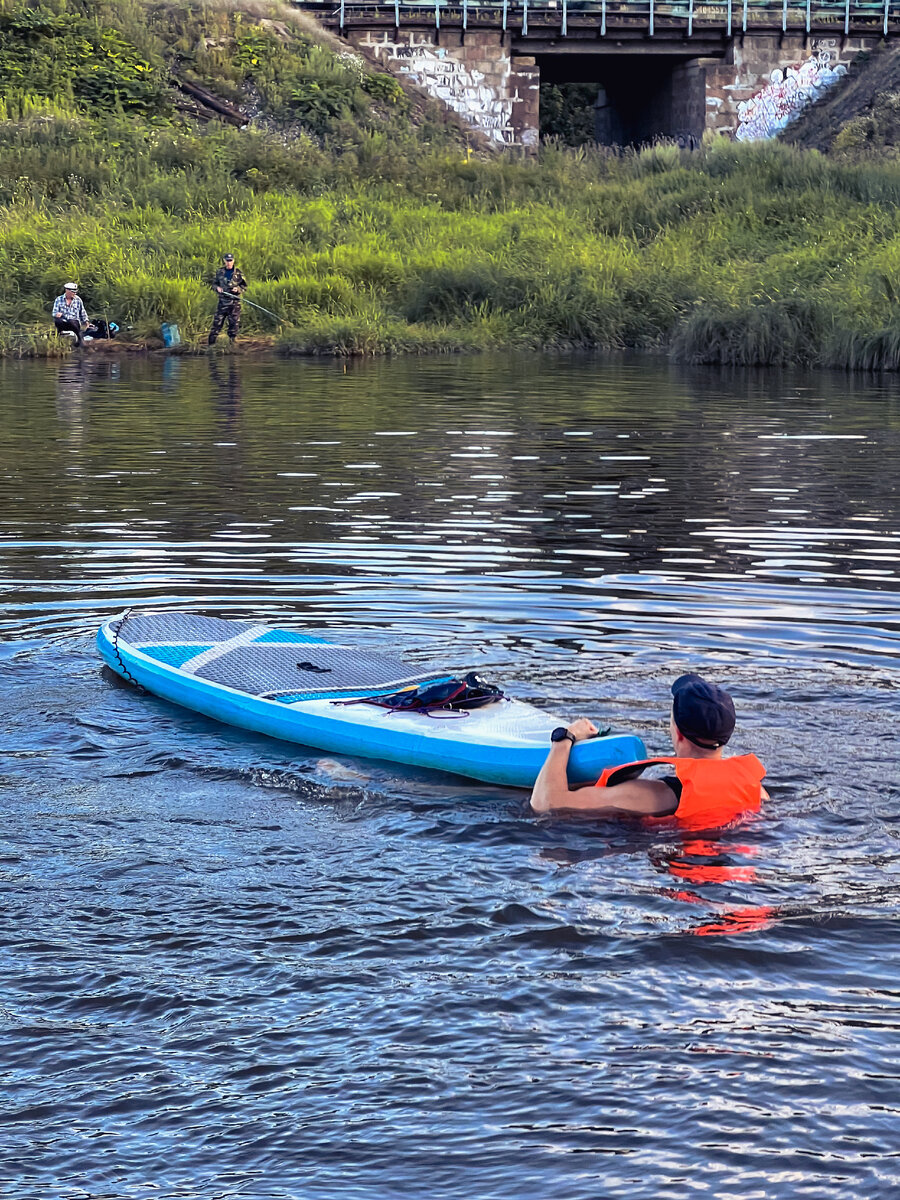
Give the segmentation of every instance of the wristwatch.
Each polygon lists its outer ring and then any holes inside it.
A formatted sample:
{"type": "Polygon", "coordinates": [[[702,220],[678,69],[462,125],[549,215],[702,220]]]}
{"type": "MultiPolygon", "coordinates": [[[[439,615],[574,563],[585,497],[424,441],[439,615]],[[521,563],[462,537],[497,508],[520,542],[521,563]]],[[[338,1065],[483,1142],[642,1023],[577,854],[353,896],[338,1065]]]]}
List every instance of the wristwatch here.
{"type": "Polygon", "coordinates": [[[574,744],[577,739],[566,727],[561,726],[554,729],[551,733],[550,738],[551,742],[556,743],[568,739],[574,744]]]}

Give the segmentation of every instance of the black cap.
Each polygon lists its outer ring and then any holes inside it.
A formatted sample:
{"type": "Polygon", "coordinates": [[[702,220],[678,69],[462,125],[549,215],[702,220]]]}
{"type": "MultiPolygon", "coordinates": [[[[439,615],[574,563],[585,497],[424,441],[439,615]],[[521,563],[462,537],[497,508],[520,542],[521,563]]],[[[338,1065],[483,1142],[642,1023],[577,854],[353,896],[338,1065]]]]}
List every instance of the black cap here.
{"type": "Polygon", "coordinates": [[[229,252],[223,255],[223,261],[234,260],[234,254],[229,252]]]}
{"type": "Polygon", "coordinates": [[[736,721],[734,705],[730,694],[693,673],[680,676],[672,685],[674,721],[682,735],[701,748],[714,749],[726,744],[732,735],[736,721]]]}

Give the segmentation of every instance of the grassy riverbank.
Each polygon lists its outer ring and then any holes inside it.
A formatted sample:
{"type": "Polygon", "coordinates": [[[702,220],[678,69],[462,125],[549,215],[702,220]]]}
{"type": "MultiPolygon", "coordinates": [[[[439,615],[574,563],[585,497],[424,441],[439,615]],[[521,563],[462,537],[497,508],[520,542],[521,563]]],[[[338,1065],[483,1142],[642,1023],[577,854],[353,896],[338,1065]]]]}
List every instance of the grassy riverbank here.
{"type": "Polygon", "coordinates": [[[0,0],[0,214],[0,354],[55,353],[61,347],[47,332],[49,306],[64,278],[77,277],[89,311],[132,327],[136,338],[154,337],[162,320],[176,321],[189,339],[207,329],[214,302],[206,281],[223,249],[232,249],[253,283],[246,296],[281,316],[279,323],[245,305],[246,334],[272,334],[285,353],[417,352],[523,346],[667,349],[685,361],[900,367],[900,165],[890,161],[845,164],[785,146],[712,144],[693,154],[668,146],[622,155],[545,146],[536,163],[472,153],[458,127],[389,79],[292,26],[288,35],[258,21],[279,13],[261,4],[256,15],[214,8],[189,11],[103,0],[79,17],[76,3],[50,31],[23,32],[23,5],[0,0]],[[173,72],[256,114],[244,130],[184,110],[171,84],[173,72]]]}

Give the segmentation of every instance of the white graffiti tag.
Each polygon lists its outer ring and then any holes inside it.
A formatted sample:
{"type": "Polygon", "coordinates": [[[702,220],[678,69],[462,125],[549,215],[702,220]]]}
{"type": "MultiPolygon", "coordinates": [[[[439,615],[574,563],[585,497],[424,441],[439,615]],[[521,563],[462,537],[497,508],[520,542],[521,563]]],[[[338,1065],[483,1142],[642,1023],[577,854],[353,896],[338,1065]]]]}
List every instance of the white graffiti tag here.
{"type": "Polygon", "coordinates": [[[827,53],[821,52],[801,64],[773,71],[770,77],[771,82],[762,90],[738,107],[738,127],[735,135],[736,140],[747,141],[770,139],[776,136],[810,104],[848,72],[843,63],[832,66],[827,53]]]}
{"type": "Polygon", "coordinates": [[[515,96],[510,94],[510,68],[508,59],[499,67],[502,78],[491,88],[483,72],[466,65],[443,48],[423,41],[407,45],[390,42],[385,35],[383,40],[369,43],[377,56],[395,64],[395,69],[442,101],[476,128],[498,143],[511,145],[515,140],[512,119],[515,96]]]}
{"type": "Polygon", "coordinates": [[[469,69],[440,47],[433,48],[420,46],[413,49],[406,64],[399,69],[410,75],[414,82],[427,88],[431,93],[492,138],[500,142],[511,140],[512,98],[496,94],[485,82],[485,75],[476,69],[469,69]]]}

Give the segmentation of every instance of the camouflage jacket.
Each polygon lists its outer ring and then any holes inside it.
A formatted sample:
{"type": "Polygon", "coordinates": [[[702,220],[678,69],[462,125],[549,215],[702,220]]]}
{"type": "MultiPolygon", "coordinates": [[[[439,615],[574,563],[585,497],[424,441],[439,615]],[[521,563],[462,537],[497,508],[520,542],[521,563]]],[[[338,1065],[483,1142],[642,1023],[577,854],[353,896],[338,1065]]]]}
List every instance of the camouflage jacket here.
{"type": "Polygon", "coordinates": [[[217,293],[220,303],[227,304],[240,300],[241,294],[246,288],[248,284],[246,279],[238,268],[233,269],[231,281],[229,285],[226,268],[220,267],[216,273],[213,285],[215,289],[222,287],[223,293],[217,293]]]}

